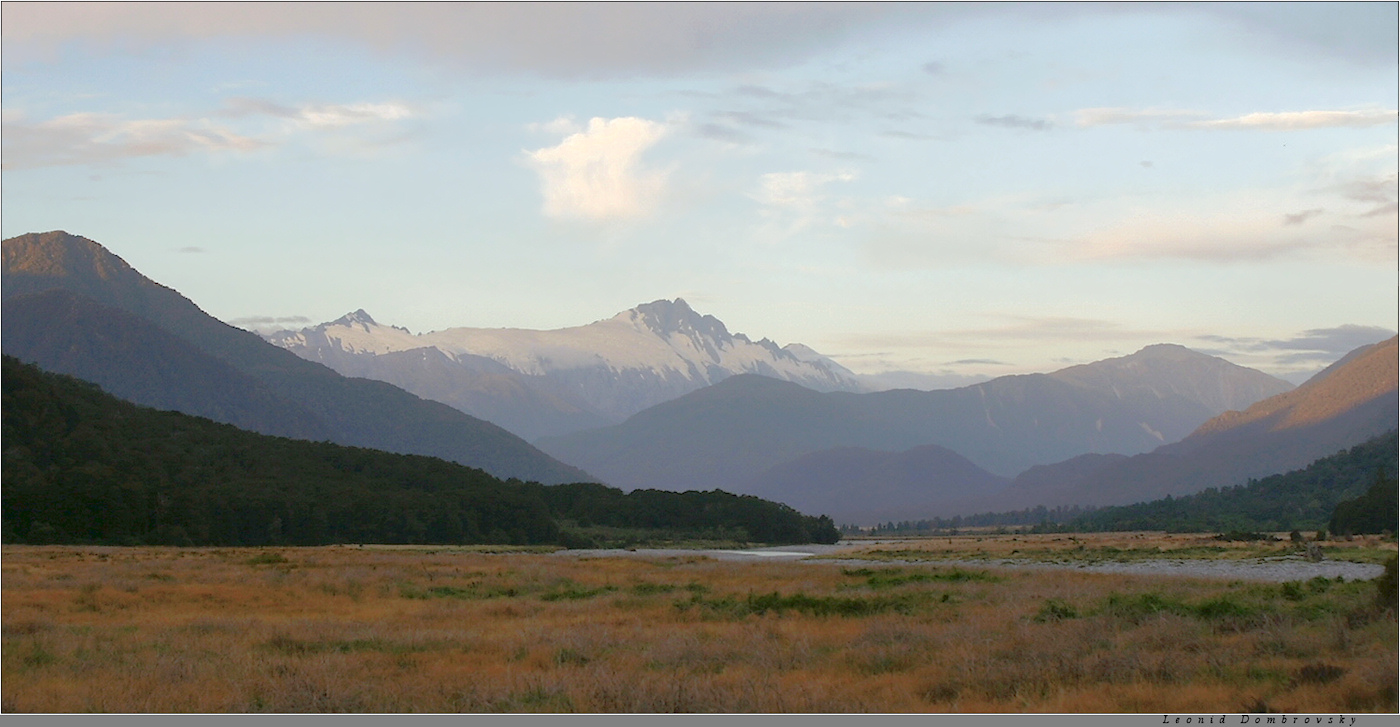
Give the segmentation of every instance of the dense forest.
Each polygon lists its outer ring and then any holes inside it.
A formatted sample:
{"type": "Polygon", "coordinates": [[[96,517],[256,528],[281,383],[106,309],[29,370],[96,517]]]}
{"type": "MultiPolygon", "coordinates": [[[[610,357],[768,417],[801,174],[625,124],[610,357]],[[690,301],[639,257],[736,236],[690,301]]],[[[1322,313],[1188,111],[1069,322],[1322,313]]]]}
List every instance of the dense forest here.
{"type": "Polygon", "coordinates": [[[50,543],[216,545],[312,545],[338,543],[486,543],[592,545],[586,525],[639,529],[679,537],[718,535],[737,540],[774,543],[835,542],[840,536],[829,518],[806,516],[784,505],[723,492],[623,491],[594,483],[552,486],[495,478],[483,472],[435,458],[260,435],[198,417],[141,407],[112,397],[94,385],[69,377],[48,373],[6,355],[3,361],[3,488],[0,511],[4,542],[50,543]]]}
{"type": "Polygon", "coordinates": [[[1328,525],[1331,532],[1343,535],[1381,533],[1387,530],[1397,533],[1397,522],[1400,518],[1400,483],[1395,474],[1387,474],[1383,469],[1378,471],[1374,481],[1365,493],[1354,499],[1344,501],[1338,504],[1328,525]]]}
{"type": "MultiPolygon", "coordinates": [[[[1071,521],[1070,528],[1086,531],[1117,530],[1217,531],[1269,532],[1328,529],[1334,511],[1342,501],[1360,496],[1378,479],[1388,483],[1394,501],[1397,454],[1397,434],[1393,431],[1333,455],[1317,460],[1305,468],[1256,480],[1235,487],[1213,488],[1191,495],[1126,506],[1102,508],[1071,521]]],[[[1396,515],[1393,503],[1388,518],[1389,528],[1395,528],[1396,515]]]]}

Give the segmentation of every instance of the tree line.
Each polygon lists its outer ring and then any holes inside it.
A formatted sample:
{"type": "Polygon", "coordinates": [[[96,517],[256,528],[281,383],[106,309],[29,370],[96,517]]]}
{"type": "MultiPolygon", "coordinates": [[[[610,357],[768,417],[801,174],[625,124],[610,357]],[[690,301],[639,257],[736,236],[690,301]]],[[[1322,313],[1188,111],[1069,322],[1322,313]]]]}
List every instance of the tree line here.
{"type": "Polygon", "coordinates": [[[840,535],[829,518],[806,516],[782,504],[720,491],[678,493],[642,489],[630,493],[595,483],[549,486],[517,480],[498,480],[485,472],[435,458],[260,435],[202,418],[141,407],[105,394],[97,385],[46,372],[5,355],[3,362],[3,489],[0,493],[0,539],[8,543],[223,545],[317,545],[337,543],[510,544],[589,544],[570,527],[587,523],[668,532],[723,532],[742,540],[777,543],[835,542],[840,535]]]}

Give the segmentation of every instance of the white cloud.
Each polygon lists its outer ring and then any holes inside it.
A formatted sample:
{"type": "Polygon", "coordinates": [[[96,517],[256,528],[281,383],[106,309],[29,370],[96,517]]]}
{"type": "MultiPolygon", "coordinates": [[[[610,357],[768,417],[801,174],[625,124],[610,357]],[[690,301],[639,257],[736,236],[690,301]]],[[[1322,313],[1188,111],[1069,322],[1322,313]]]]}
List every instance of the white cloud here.
{"type": "MultiPolygon", "coordinates": [[[[640,156],[668,133],[667,124],[634,117],[621,117],[613,119],[592,118],[586,129],[569,135],[559,145],[526,152],[529,161],[540,175],[544,200],[544,215],[559,218],[582,218],[594,220],[624,219],[645,216],[659,199],[665,187],[666,175],[662,172],[643,168],[640,156]]],[[[561,120],[550,123],[559,129],[561,120]]]]}
{"type": "Polygon", "coordinates": [[[295,117],[301,124],[314,129],[337,128],[357,124],[385,121],[395,121],[414,117],[414,112],[405,105],[397,103],[356,103],[339,105],[310,105],[299,108],[295,117]]]}
{"type": "Polygon", "coordinates": [[[1179,122],[1184,119],[1197,118],[1206,115],[1200,112],[1174,109],[1134,109],[1114,107],[1083,108],[1074,112],[1076,125],[1083,128],[1107,125],[1132,124],[1143,126],[1149,126],[1167,123],[1179,122]]]}
{"type": "Polygon", "coordinates": [[[1168,109],[1088,108],[1074,112],[1077,126],[1083,128],[1107,125],[1131,124],[1146,128],[1156,127],[1174,129],[1290,131],[1326,128],[1362,128],[1397,122],[1397,111],[1378,109],[1354,110],[1313,110],[1286,112],[1257,112],[1234,117],[1211,119],[1207,114],[1197,111],[1168,109]]]}
{"type": "Polygon", "coordinates": [[[1325,128],[1360,128],[1393,123],[1397,121],[1397,112],[1392,110],[1335,111],[1312,110],[1310,111],[1263,113],[1252,113],[1237,117],[1193,122],[1186,125],[1195,128],[1218,129],[1254,129],[1280,131],[1325,128]]]}

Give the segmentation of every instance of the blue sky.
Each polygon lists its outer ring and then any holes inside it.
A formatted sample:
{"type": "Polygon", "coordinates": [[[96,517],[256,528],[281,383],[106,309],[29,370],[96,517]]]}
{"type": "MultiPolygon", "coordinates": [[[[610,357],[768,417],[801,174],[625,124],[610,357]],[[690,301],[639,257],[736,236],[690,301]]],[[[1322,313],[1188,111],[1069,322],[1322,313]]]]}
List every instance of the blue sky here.
{"type": "Polygon", "coordinates": [[[363,307],[380,321],[423,331],[455,326],[551,328],[583,324],[653,299],[681,297],[740,332],[809,345],[859,372],[905,369],[958,377],[1043,371],[1171,341],[1277,374],[1308,372],[1397,328],[1397,49],[1395,4],[797,4],[605,5],[24,3],[3,5],[3,236],[61,228],[94,239],[217,317],[247,327],[301,327],[363,307]]]}

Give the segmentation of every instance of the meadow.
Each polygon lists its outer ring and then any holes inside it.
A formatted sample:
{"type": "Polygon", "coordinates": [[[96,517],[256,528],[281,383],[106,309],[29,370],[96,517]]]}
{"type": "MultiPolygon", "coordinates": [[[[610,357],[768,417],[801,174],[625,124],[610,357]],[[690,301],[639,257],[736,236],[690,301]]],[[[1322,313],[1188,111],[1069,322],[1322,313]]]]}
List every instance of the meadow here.
{"type": "MultiPolygon", "coordinates": [[[[585,557],[536,549],[397,547],[232,548],[4,546],[0,710],[7,712],[768,712],[1396,712],[1397,630],[1393,600],[1378,599],[1376,582],[1317,579],[1279,584],[939,563],[721,561],[699,554],[662,557],[585,557]]],[[[1034,552],[1036,559],[1165,547],[1145,536],[1014,537],[970,536],[933,539],[908,551],[1034,552]]],[[[1394,551],[1393,541],[1357,541],[1356,553],[1394,551]]],[[[1231,552],[1277,545],[1221,544],[1231,552]]],[[[1180,548],[1212,547],[1177,539],[1180,548]]]]}

